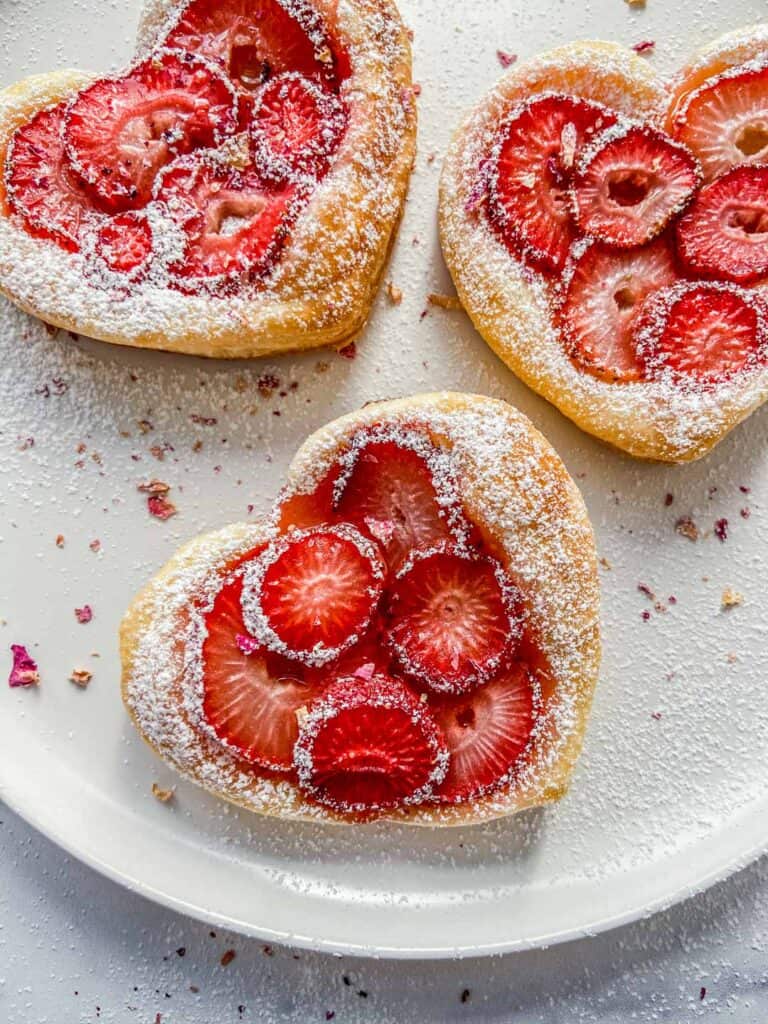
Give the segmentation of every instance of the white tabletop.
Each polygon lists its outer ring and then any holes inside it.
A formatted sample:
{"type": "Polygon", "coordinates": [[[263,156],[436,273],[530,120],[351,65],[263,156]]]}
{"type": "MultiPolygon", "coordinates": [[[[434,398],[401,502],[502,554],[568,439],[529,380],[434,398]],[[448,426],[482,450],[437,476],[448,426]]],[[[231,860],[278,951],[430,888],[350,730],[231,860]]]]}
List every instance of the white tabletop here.
{"type": "Polygon", "coordinates": [[[642,922],[597,937],[544,950],[482,960],[427,962],[391,962],[335,957],[276,947],[211,928],[165,909],[123,889],[74,860],[0,805],[0,1019],[6,1024],[226,1024],[242,1021],[263,1024],[311,1024],[332,1020],[341,1024],[449,1024],[453,1021],[513,1024],[646,1024],[723,1018],[734,1024],[764,1024],[768,1017],[768,859],[695,899],[642,922]],[[231,949],[237,955],[224,967],[220,958],[231,949]]]}

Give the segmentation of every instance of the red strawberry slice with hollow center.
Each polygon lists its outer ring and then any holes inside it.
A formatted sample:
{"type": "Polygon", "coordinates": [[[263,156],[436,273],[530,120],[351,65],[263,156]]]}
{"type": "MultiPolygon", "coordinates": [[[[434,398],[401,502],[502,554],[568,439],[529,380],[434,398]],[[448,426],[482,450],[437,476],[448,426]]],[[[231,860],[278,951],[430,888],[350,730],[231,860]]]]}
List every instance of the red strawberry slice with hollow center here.
{"type": "Polygon", "coordinates": [[[10,206],[23,220],[28,231],[35,236],[53,239],[70,251],[78,251],[83,229],[93,212],[90,198],[75,177],[65,156],[62,132],[66,106],[60,105],[39,113],[14,133],[8,148],[5,179],[10,206]]]}
{"type": "Polygon", "coordinates": [[[453,483],[448,479],[435,451],[423,438],[421,442],[422,454],[406,444],[391,440],[372,441],[353,451],[350,464],[337,483],[335,513],[340,520],[353,523],[362,531],[376,540],[383,550],[389,567],[396,571],[413,549],[427,549],[452,536],[451,507],[457,505],[452,493],[453,483]]]}
{"type": "Polygon", "coordinates": [[[274,78],[263,88],[255,104],[251,129],[255,163],[268,178],[278,181],[290,180],[297,175],[320,176],[327,171],[332,156],[338,146],[345,129],[347,120],[344,105],[338,97],[298,73],[287,73],[274,78]]]}
{"type": "Polygon", "coordinates": [[[636,325],[636,347],[651,376],[668,372],[701,384],[710,384],[725,381],[765,361],[766,341],[764,318],[753,294],[733,285],[690,283],[683,283],[658,293],[650,299],[643,309],[636,325]]]}
{"type": "Polygon", "coordinates": [[[737,167],[702,189],[677,226],[677,243],[678,253],[686,268],[693,275],[725,279],[742,284],[752,283],[768,275],[768,167],[737,167]]]}
{"type": "Polygon", "coordinates": [[[707,81],[692,93],[678,111],[673,120],[673,135],[687,146],[700,160],[706,180],[710,182],[736,165],[768,163],[768,60],[737,67],[707,81]]]}
{"type": "Polygon", "coordinates": [[[183,234],[185,241],[184,258],[171,264],[170,270],[180,284],[192,287],[201,282],[212,285],[243,276],[253,279],[267,272],[279,253],[298,208],[299,196],[294,188],[276,190],[266,186],[252,168],[239,169],[212,156],[205,154],[182,159],[164,171],[157,182],[156,195],[183,234]]]}
{"type": "Polygon", "coordinates": [[[322,690],[322,685],[304,680],[299,666],[257,647],[253,651],[243,640],[247,633],[241,610],[242,579],[237,579],[222,588],[205,619],[206,636],[202,651],[203,673],[203,713],[206,721],[218,740],[246,759],[264,768],[281,771],[291,771],[294,745],[298,737],[297,711],[311,702],[322,690]]]}
{"type": "Polygon", "coordinates": [[[416,553],[401,571],[388,596],[387,618],[388,622],[387,639],[403,671],[439,692],[463,692],[489,679],[511,654],[519,635],[519,624],[515,612],[516,595],[501,566],[489,558],[464,553],[455,547],[444,546],[431,552],[416,553]]]}
{"type": "Polygon", "coordinates": [[[299,659],[311,665],[321,665],[333,660],[365,633],[378,602],[384,583],[385,567],[374,545],[351,526],[341,525],[292,532],[272,543],[246,570],[243,604],[248,630],[260,643],[289,657],[299,659]]]}
{"type": "Polygon", "coordinates": [[[144,61],[121,79],[101,79],[79,94],[69,107],[64,132],[68,156],[73,166],[106,210],[114,211],[142,207],[149,201],[158,171],[176,157],[199,147],[212,146],[234,132],[237,126],[235,97],[228,81],[214,66],[187,53],[165,51],[144,61]]]}
{"type": "Polygon", "coordinates": [[[423,801],[443,779],[448,762],[442,735],[425,703],[400,682],[386,676],[376,675],[367,680],[359,676],[335,681],[311,707],[301,725],[294,755],[300,785],[318,802],[346,813],[378,812],[423,801]]]}
{"type": "Polygon", "coordinates": [[[615,383],[627,383],[642,379],[643,365],[636,352],[633,325],[644,300],[655,291],[673,284],[677,278],[673,256],[666,239],[662,238],[644,248],[622,252],[606,249],[598,243],[580,243],[584,249],[575,253],[558,319],[566,349],[577,367],[603,380],[615,383]]]}
{"type": "Polygon", "coordinates": [[[216,61],[241,90],[252,93],[274,74],[292,70],[308,75],[332,76],[334,65],[333,56],[321,20],[309,3],[299,0],[193,0],[186,7],[167,37],[165,45],[190,51],[216,61]]]}
{"type": "Polygon", "coordinates": [[[102,259],[109,270],[134,276],[138,273],[146,270],[152,253],[152,230],[144,213],[130,211],[104,221],[98,231],[96,241],[96,254],[102,259]]]}
{"type": "Polygon", "coordinates": [[[450,755],[449,767],[445,778],[435,792],[435,798],[448,803],[461,803],[487,793],[510,779],[512,773],[529,743],[534,724],[534,692],[526,666],[516,663],[495,680],[477,688],[470,693],[456,697],[439,697],[430,702],[431,709],[442,732],[450,755]]]}
{"type": "Polygon", "coordinates": [[[685,147],[649,126],[619,124],[603,133],[582,153],[574,180],[575,218],[581,230],[611,246],[630,248],[644,245],[660,234],[672,218],[685,208],[701,181],[701,172],[697,161],[685,147]]]}
{"type": "Polygon", "coordinates": [[[545,270],[560,271],[564,265],[570,248],[577,236],[577,230],[573,221],[569,189],[576,155],[596,132],[614,123],[617,115],[598,104],[562,95],[547,95],[516,109],[503,129],[495,163],[491,173],[489,194],[491,219],[511,251],[545,270]]]}

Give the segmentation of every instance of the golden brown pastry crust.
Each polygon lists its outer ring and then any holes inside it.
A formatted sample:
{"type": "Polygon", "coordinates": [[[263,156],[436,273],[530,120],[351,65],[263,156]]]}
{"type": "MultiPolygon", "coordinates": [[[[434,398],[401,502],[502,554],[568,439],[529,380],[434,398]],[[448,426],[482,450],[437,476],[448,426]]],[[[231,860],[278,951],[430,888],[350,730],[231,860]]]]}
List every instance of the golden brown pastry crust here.
{"type": "MultiPolygon", "coordinates": [[[[416,107],[411,85],[411,42],[392,0],[313,0],[313,4],[351,55],[353,72],[341,89],[350,110],[349,127],[331,168],[294,226],[287,247],[262,290],[228,298],[175,294],[165,288],[141,288],[124,297],[88,284],[79,269],[82,258],[46,240],[34,238],[16,224],[0,194],[0,291],[23,309],[59,327],[113,343],[223,358],[243,358],[328,345],[340,346],[359,333],[367,320],[402,212],[415,153],[416,107]]],[[[0,166],[4,166],[7,145],[15,129],[40,111],[76,92],[95,75],[66,70],[28,79],[0,92],[0,166]]],[[[141,50],[150,48],[179,0],[156,0],[145,10],[140,31],[141,50]]]]}
{"type": "MultiPolygon", "coordinates": [[[[768,368],[753,373],[748,380],[691,394],[652,383],[613,384],[580,371],[567,356],[553,326],[547,287],[541,276],[515,262],[490,228],[484,213],[472,200],[482,160],[487,158],[495,129],[513,105],[541,92],[563,92],[601,102],[631,117],[664,126],[671,89],[644,60],[619,45],[603,42],[576,42],[512,67],[469,115],[455,134],[443,168],[440,190],[440,235],[444,254],[462,303],[481,336],[517,376],[559,409],[585,431],[638,458],[683,463],[703,456],[768,397],[768,368]]],[[[718,60],[735,63],[768,50],[768,26],[755,26],[712,43],[689,67],[689,74],[700,73],[703,66],[717,69],[718,60]]],[[[677,91],[684,85],[680,77],[674,84],[677,91]]]]}
{"type": "MultiPolygon", "coordinates": [[[[504,561],[526,589],[531,624],[555,679],[554,694],[547,703],[529,769],[507,788],[462,806],[420,806],[391,815],[391,819],[414,825],[445,826],[479,823],[559,799],[566,791],[582,742],[600,662],[599,589],[593,533],[580,493],[550,445],[522,414],[503,402],[479,396],[443,392],[372,404],[323,428],[307,439],[292,462],[285,494],[308,492],[333,462],[344,442],[362,427],[383,422],[422,425],[438,443],[448,446],[455,457],[461,497],[471,518],[491,533],[504,561]]],[[[274,536],[275,525],[267,522],[256,525],[236,525],[195,540],[181,549],[136,598],[123,620],[120,637],[123,671],[122,692],[126,707],[145,740],[179,772],[223,798],[262,814],[324,822],[346,821],[327,809],[306,802],[298,788],[286,780],[257,777],[197,727],[185,691],[183,661],[188,652],[183,639],[189,616],[190,598],[208,586],[213,591],[231,561],[274,536]]]]}

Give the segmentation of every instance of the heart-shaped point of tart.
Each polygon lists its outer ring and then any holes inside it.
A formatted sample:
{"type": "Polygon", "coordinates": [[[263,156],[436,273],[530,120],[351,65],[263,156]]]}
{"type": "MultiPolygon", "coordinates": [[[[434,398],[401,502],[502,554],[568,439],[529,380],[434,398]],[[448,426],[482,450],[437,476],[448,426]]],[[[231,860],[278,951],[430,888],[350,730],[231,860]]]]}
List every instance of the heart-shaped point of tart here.
{"type": "Polygon", "coordinates": [[[634,53],[609,43],[577,42],[512,67],[457,130],[441,178],[440,225],[443,250],[461,300],[477,329],[510,369],[586,431],[639,458],[685,462],[704,455],[768,397],[768,363],[762,298],[768,279],[768,26],[755,26],[711,43],[670,85],[634,53]]]}
{"type": "Polygon", "coordinates": [[[0,291],[24,309],[57,326],[110,342],[218,357],[248,357],[325,345],[341,345],[360,330],[367,318],[402,209],[415,150],[416,117],[408,35],[392,0],[222,0],[161,0],[148,5],[141,21],[138,59],[123,72],[106,78],[70,71],[33,77],[0,93],[0,291]]]}
{"type": "Polygon", "coordinates": [[[598,588],[594,542],[580,495],[554,452],[523,416],[500,401],[445,393],[372,404],[309,437],[295,458],[272,515],[259,524],[230,527],[184,547],[135,600],[121,628],[124,702],[143,736],[174,768],[227,800],[279,817],[353,823],[383,816],[410,824],[449,825],[484,821],[559,798],[566,788],[580,748],[599,662],[598,588]]]}

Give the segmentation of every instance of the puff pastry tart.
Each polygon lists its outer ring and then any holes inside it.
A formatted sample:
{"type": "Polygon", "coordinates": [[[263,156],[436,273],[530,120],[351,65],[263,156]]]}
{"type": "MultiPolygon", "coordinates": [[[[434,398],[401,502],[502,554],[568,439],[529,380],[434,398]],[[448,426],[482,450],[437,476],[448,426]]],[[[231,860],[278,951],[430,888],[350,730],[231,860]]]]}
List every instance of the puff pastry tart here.
{"type": "Polygon", "coordinates": [[[53,324],[110,342],[219,357],[243,357],[344,342],[360,330],[368,314],[402,209],[414,153],[416,121],[409,39],[391,0],[156,0],[143,12],[138,59],[121,75],[105,78],[70,70],[30,78],[0,93],[0,290],[19,306],[53,324]]]}
{"type": "Polygon", "coordinates": [[[518,376],[588,432],[637,457],[674,462],[690,461],[706,453],[768,397],[768,343],[765,296],[768,277],[768,26],[761,25],[723,37],[698,55],[672,82],[665,82],[635,53],[610,43],[584,42],[567,45],[510,70],[460,126],[447,156],[441,182],[440,221],[443,250],[462,301],[480,334],[518,376]]]}
{"type": "Polygon", "coordinates": [[[580,749],[599,664],[598,587],[593,535],[580,494],[553,450],[525,417],[504,403],[472,395],[442,393],[373,404],[318,431],[300,448],[272,516],[257,525],[234,525],[186,545],[136,599],[122,622],[123,699],[145,740],[179,772],[227,800],[263,814],[325,822],[354,822],[382,816],[413,824],[442,826],[480,822],[558,799],[566,789],[580,749]]]}

